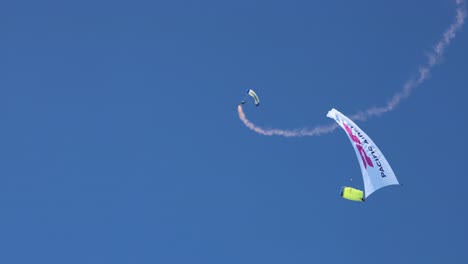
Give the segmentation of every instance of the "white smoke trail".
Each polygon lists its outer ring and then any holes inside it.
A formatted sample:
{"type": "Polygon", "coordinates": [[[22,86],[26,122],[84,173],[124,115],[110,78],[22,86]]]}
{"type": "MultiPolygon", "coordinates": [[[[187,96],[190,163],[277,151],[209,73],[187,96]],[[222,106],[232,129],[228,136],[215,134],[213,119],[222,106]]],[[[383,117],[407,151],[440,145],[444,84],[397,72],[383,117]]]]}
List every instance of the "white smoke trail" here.
{"type": "Polygon", "coordinates": [[[419,67],[419,70],[416,78],[411,78],[403,84],[403,89],[392,97],[384,107],[373,107],[352,116],[351,119],[360,120],[364,121],[365,120],[372,116],[378,116],[393,110],[405,99],[409,97],[414,89],[418,87],[422,84],[429,78],[431,71],[441,59],[446,49],[454,38],[456,37],[456,33],[461,29],[465,21],[467,14],[464,0],[456,0],[457,7],[455,20],[444,33],[441,39],[438,41],[433,50],[429,55],[426,64],[419,67]]]}
{"type": "Polygon", "coordinates": [[[293,137],[314,136],[329,133],[336,129],[339,126],[335,124],[327,126],[318,126],[313,128],[303,129],[288,130],[276,129],[269,129],[258,127],[251,122],[247,119],[244,113],[241,105],[239,103],[238,107],[238,111],[239,117],[248,128],[254,131],[259,134],[267,136],[275,136],[275,135],[287,137],[293,137]]]}
{"type": "MultiPolygon", "coordinates": [[[[389,100],[385,106],[377,107],[373,107],[355,114],[350,117],[351,119],[364,121],[373,116],[379,116],[383,114],[394,110],[402,101],[410,96],[413,90],[425,82],[428,78],[433,68],[439,63],[447,48],[455,37],[457,32],[463,27],[467,14],[465,0],[456,0],[456,6],[457,4],[455,20],[443,34],[442,38],[438,41],[430,54],[426,63],[419,67],[418,73],[416,77],[411,78],[404,83],[401,91],[397,93],[389,100]]],[[[241,105],[238,105],[238,111],[239,117],[248,128],[260,134],[268,136],[279,135],[277,136],[292,137],[315,136],[332,132],[338,127],[337,125],[321,126],[317,126],[312,128],[291,130],[273,129],[269,129],[258,127],[247,119],[244,113],[241,105]]]]}

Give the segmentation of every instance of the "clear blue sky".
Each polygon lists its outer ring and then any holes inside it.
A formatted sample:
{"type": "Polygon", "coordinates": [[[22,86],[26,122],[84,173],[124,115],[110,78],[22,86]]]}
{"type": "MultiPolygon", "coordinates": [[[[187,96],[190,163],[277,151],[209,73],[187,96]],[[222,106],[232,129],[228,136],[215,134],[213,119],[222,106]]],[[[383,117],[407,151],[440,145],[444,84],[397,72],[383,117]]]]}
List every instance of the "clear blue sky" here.
{"type": "Polygon", "coordinates": [[[247,129],[238,119],[236,108],[246,87],[255,89],[262,98],[262,107],[246,106],[245,111],[252,121],[264,127],[295,128],[334,123],[324,115],[333,107],[346,114],[385,103],[426,60],[426,55],[454,19],[455,1],[246,1],[47,1],[5,1],[0,11],[0,263],[13,264],[47,263],[52,264],[115,263],[212,264],[359,263],[461,263],[468,258],[467,174],[466,165],[468,142],[467,138],[468,30],[464,28],[449,48],[442,63],[435,68],[429,81],[420,87],[392,113],[357,124],[370,135],[387,157],[403,187],[388,187],[373,194],[366,203],[353,203],[339,197],[340,186],[347,185],[362,188],[358,161],[345,134],[341,129],[329,135],[291,139],[260,136],[247,129]]]}

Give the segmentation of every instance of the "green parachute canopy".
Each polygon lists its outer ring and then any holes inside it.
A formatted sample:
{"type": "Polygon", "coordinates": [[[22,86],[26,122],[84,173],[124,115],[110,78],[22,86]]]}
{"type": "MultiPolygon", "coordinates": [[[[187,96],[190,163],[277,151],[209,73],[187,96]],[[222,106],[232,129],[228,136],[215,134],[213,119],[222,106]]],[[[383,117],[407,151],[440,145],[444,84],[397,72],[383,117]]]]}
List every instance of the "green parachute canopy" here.
{"type": "Polygon", "coordinates": [[[360,190],[350,187],[342,187],[340,196],[341,195],[344,198],[349,200],[354,201],[360,202],[365,200],[364,197],[364,192],[360,190]]]}

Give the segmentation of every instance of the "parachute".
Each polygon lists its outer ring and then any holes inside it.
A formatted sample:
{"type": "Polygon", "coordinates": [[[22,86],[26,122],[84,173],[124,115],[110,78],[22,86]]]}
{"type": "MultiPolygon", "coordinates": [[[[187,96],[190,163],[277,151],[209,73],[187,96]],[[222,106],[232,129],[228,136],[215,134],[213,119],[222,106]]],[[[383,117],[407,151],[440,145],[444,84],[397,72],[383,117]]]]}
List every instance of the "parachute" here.
{"type": "Polygon", "coordinates": [[[245,104],[245,97],[248,95],[252,96],[255,102],[255,105],[258,106],[260,105],[260,101],[259,98],[255,92],[251,89],[247,89],[246,94],[246,96],[245,96],[243,101],[240,103],[245,104]]]}
{"type": "Polygon", "coordinates": [[[341,195],[344,198],[349,200],[356,201],[361,202],[359,201],[364,201],[364,192],[360,190],[350,187],[342,187],[340,196],[341,195]]]}
{"type": "Polygon", "coordinates": [[[328,112],[327,117],[334,119],[346,132],[352,144],[359,161],[364,183],[364,196],[362,195],[362,191],[349,187],[343,187],[341,196],[346,199],[356,201],[363,200],[379,189],[391,185],[400,185],[392,169],[384,156],[380,150],[365,132],[360,129],[353,121],[335,109],[333,109],[328,112]]]}

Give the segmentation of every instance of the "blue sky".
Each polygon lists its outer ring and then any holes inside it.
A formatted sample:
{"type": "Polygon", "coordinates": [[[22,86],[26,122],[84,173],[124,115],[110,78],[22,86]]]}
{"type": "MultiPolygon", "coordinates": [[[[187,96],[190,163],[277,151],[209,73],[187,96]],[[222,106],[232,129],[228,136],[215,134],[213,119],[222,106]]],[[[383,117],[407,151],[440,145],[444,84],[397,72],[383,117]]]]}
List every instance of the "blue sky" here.
{"type": "Polygon", "coordinates": [[[462,29],[429,79],[393,112],[358,124],[376,142],[391,164],[403,187],[389,187],[376,192],[364,203],[352,203],[339,197],[340,186],[347,185],[363,188],[358,163],[345,132],[338,130],[325,136],[296,138],[264,137],[249,130],[238,120],[236,108],[246,88],[255,88],[262,100],[261,108],[247,105],[244,109],[249,119],[261,127],[298,128],[334,123],[324,115],[333,107],[346,114],[383,104],[427,61],[427,55],[454,18],[455,1],[241,1],[9,1],[0,7],[0,147],[0,263],[23,263],[326,263],[457,263],[468,258],[466,247],[468,243],[465,164],[467,147],[466,90],[468,82],[468,31],[462,29]]]}

